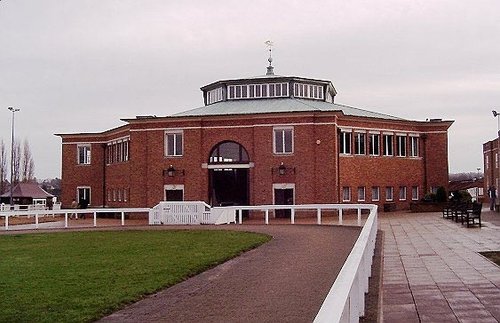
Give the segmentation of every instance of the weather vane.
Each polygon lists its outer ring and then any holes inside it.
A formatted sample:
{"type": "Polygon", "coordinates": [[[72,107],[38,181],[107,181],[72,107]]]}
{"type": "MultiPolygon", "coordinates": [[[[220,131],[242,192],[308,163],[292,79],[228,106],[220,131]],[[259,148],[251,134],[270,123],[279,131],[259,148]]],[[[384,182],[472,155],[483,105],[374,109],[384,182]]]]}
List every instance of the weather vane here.
{"type": "Polygon", "coordinates": [[[269,62],[269,66],[271,66],[272,60],[272,48],[274,44],[273,43],[271,40],[267,40],[265,43],[265,44],[268,48],[269,52],[269,56],[268,60],[269,62]]]}
{"type": "Polygon", "coordinates": [[[273,59],[272,58],[272,52],[273,42],[269,40],[268,39],[265,43],[265,44],[268,48],[269,52],[269,57],[268,59],[269,65],[267,68],[266,76],[267,75],[274,75],[274,73],[272,63],[273,59]]]}

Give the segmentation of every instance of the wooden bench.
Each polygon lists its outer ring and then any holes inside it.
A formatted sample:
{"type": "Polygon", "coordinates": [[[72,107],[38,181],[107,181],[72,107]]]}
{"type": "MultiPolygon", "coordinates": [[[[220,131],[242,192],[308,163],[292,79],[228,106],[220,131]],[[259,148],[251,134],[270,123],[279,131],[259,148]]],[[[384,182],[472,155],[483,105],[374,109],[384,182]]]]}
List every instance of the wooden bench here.
{"type": "Polygon", "coordinates": [[[482,203],[478,203],[474,202],[472,205],[472,208],[468,208],[466,213],[461,217],[462,224],[466,223],[467,226],[478,224],[480,228],[481,226],[481,217],[482,203]],[[477,223],[476,222],[477,219],[477,223]]]}

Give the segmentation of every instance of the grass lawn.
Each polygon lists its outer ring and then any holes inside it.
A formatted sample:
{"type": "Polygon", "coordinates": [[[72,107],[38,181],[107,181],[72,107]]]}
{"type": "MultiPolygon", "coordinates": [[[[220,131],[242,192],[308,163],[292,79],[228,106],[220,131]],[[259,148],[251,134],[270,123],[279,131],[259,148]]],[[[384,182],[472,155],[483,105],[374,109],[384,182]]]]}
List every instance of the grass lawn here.
{"type": "Polygon", "coordinates": [[[180,231],[139,231],[71,232],[42,234],[0,235],[0,322],[85,322],[97,319],[162,288],[173,285],[248,250],[268,241],[271,237],[247,232],[179,230],[180,231]]]}
{"type": "Polygon", "coordinates": [[[482,255],[489,259],[493,262],[500,266],[500,251],[490,251],[488,252],[481,252],[482,255]]]}

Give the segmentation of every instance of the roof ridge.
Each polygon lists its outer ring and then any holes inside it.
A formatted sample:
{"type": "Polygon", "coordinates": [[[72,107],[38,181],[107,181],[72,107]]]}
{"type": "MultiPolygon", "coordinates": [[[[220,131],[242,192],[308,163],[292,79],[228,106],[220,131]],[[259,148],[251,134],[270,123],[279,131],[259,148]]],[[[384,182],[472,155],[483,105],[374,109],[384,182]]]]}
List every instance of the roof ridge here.
{"type": "Polygon", "coordinates": [[[407,120],[407,119],[384,113],[377,112],[370,110],[365,109],[352,106],[344,104],[338,103],[333,103],[336,105],[343,107],[354,109],[360,111],[368,112],[371,113],[379,115],[382,115],[402,120],[407,120]]]}

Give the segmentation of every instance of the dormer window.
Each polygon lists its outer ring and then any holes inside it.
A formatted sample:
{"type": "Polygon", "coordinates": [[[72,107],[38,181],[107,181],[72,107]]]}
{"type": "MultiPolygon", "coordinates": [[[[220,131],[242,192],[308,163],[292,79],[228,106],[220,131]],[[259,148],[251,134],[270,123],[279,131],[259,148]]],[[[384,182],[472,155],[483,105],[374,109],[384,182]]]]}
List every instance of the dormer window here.
{"type": "Polygon", "coordinates": [[[222,87],[218,87],[218,88],[208,91],[207,92],[207,98],[206,96],[207,105],[210,104],[217,102],[223,101],[223,92],[222,87]]]}
{"type": "Polygon", "coordinates": [[[271,83],[267,84],[259,84],[237,85],[228,85],[228,99],[235,99],[258,98],[266,98],[287,97],[289,96],[288,91],[288,83],[271,83]]]}
{"type": "Polygon", "coordinates": [[[321,85],[315,85],[299,83],[295,83],[294,86],[294,96],[297,97],[302,98],[319,99],[323,100],[324,99],[323,88],[321,85]]]}

